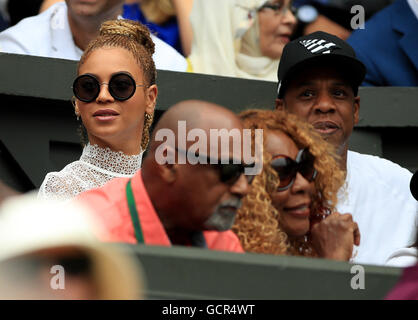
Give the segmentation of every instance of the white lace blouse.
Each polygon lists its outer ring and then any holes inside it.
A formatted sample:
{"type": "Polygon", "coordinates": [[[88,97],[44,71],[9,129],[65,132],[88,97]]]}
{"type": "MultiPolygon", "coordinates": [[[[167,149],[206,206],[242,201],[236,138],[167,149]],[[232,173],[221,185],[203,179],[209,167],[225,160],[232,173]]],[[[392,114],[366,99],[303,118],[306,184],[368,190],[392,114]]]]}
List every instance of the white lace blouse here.
{"type": "Polygon", "coordinates": [[[79,160],[69,164],[59,172],[51,172],[47,174],[39,190],[38,197],[46,199],[71,200],[70,199],[85,191],[102,186],[113,178],[122,177],[131,177],[140,169],[142,160],[142,153],[137,155],[126,155],[120,151],[118,152],[113,151],[108,148],[102,148],[96,145],[87,144],[84,148],[81,156],[79,160]]]}

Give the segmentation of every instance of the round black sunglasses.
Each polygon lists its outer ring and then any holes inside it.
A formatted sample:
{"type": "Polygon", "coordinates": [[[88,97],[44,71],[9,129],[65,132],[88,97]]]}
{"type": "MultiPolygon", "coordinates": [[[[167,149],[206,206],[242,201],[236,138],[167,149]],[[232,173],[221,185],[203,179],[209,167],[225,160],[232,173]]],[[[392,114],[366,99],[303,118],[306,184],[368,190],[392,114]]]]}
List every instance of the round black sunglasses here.
{"type": "Polygon", "coordinates": [[[136,90],[136,87],[140,87],[144,86],[143,84],[137,85],[132,77],[128,73],[121,72],[113,75],[108,83],[100,83],[94,75],[90,74],[84,74],[79,76],[74,80],[72,88],[74,93],[75,97],[81,101],[86,102],[91,102],[95,100],[99,96],[100,90],[101,85],[108,85],[109,92],[113,98],[119,101],[123,101],[127,100],[133,96],[136,90]]]}
{"type": "Polygon", "coordinates": [[[300,149],[295,160],[283,155],[275,155],[270,163],[271,167],[279,174],[280,184],[277,191],[283,191],[289,189],[293,184],[296,179],[297,172],[301,173],[306,180],[310,182],[314,180],[317,176],[317,172],[314,167],[314,163],[315,159],[308,149],[300,149]]]}

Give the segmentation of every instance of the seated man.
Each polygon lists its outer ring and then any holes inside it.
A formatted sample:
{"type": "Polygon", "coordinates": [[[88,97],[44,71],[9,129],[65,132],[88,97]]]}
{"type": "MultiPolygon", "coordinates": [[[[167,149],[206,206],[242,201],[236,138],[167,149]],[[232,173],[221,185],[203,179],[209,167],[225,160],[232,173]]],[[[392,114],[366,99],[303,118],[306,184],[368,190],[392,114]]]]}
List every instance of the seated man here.
{"type": "MultiPolygon", "coordinates": [[[[0,33],[0,51],[4,52],[73,60],[79,60],[83,51],[91,40],[97,37],[102,22],[118,18],[122,12],[124,0],[101,0],[85,2],[78,0],[67,0],[55,4],[41,14],[23,20],[15,26],[0,33]]],[[[157,69],[171,70],[184,72],[187,68],[187,61],[176,50],[156,37],[152,35],[155,46],[154,59],[157,69]]]]}
{"type": "Polygon", "coordinates": [[[185,101],[177,104],[165,112],[155,128],[147,156],[143,161],[142,169],[131,178],[121,178],[112,180],[104,186],[81,194],[76,200],[84,202],[94,210],[105,225],[109,234],[101,240],[108,241],[149,244],[154,245],[179,245],[194,246],[226,251],[243,252],[238,239],[230,229],[234,222],[236,211],[241,206],[241,198],[247,194],[249,187],[247,179],[253,176],[244,176],[243,157],[241,151],[243,147],[242,141],[231,143],[225,148],[224,138],[230,139],[229,132],[242,133],[243,127],[238,117],[232,112],[220,106],[200,101],[185,101]],[[199,132],[206,137],[199,141],[201,147],[194,149],[196,136],[199,132]],[[211,161],[228,160],[226,164],[208,164],[209,154],[211,161]],[[172,134],[163,144],[161,135],[168,132],[172,134]],[[198,163],[192,164],[189,160],[191,155],[197,157],[198,163]],[[227,129],[214,136],[213,129],[227,129]],[[173,161],[164,161],[163,157],[171,158],[173,161]],[[181,129],[180,123],[187,124],[181,129]]]}
{"type": "Polygon", "coordinates": [[[340,163],[346,174],[346,188],[341,190],[337,210],[342,213],[350,213],[358,224],[362,237],[354,262],[361,263],[382,265],[396,249],[411,246],[415,239],[418,205],[409,192],[409,183],[412,175],[409,171],[390,161],[374,156],[362,154],[348,150],[349,139],[355,125],[359,119],[360,99],[357,95],[359,86],[364,79],[365,67],[355,56],[354,50],[344,41],[337,37],[324,32],[317,32],[291,41],[285,46],[278,72],[278,95],[275,108],[296,114],[311,124],[324,138],[335,146],[340,157],[340,163]]]}

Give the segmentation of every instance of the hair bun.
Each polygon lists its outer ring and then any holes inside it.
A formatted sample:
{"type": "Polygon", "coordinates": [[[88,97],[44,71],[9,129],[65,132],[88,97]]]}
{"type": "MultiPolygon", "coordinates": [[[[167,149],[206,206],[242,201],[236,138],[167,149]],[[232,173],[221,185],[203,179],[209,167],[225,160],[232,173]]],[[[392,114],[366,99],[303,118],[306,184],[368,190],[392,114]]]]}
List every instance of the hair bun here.
{"type": "Polygon", "coordinates": [[[131,20],[123,19],[118,20],[112,20],[102,23],[100,30],[100,36],[109,36],[116,35],[125,36],[130,38],[136,41],[140,44],[152,55],[155,50],[155,45],[151,38],[150,32],[148,28],[142,24],[131,20]]]}

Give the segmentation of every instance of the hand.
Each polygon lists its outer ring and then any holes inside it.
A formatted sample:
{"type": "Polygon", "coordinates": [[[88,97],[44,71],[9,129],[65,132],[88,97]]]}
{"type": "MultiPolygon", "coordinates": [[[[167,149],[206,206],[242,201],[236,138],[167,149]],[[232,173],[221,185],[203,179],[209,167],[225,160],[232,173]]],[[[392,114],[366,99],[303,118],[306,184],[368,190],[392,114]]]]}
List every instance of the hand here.
{"type": "Polygon", "coordinates": [[[360,234],[358,226],[353,220],[351,214],[342,214],[335,212],[330,215],[320,222],[312,226],[311,233],[312,244],[320,257],[337,260],[347,261],[351,258],[354,245],[360,245],[360,234]]]}

